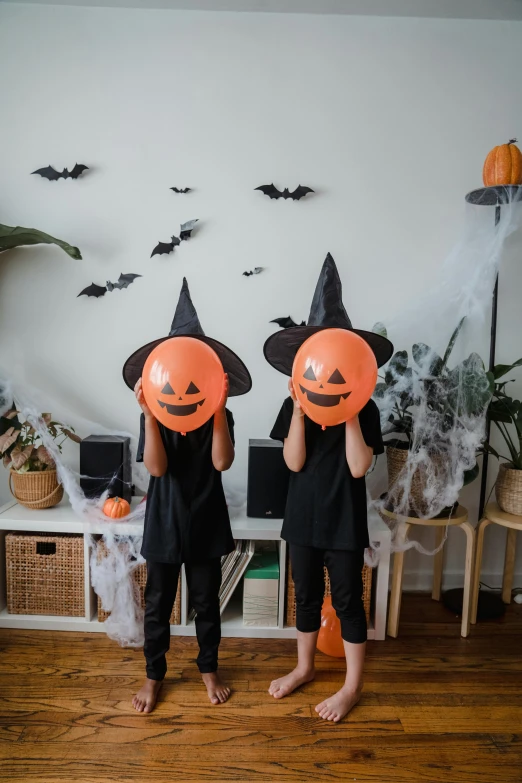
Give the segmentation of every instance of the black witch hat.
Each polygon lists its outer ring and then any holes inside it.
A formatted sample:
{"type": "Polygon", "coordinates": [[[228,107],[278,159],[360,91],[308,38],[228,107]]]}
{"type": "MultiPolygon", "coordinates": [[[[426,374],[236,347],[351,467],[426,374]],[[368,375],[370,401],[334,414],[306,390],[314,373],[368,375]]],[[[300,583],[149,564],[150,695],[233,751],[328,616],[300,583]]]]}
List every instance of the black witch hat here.
{"type": "Polygon", "coordinates": [[[180,336],[188,336],[200,340],[210,346],[218,356],[229,379],[229,396],[238,396],[246,393],[251,389],[252,383],[249,371],[239,357],[230,349],[218,341],[205,335],[200,323],[197,313],[191,299],[186,277],[183,282],[170,331],[168,335],[147,344],[136,351],[127,359],[123,368],[123,378],[128,387],[133,389],[136,383],[142,375],[144,365],[150,353],[160,344],[166,340],[180,336]]]}
{"type": "Polygon", "coordinates": [[[393,345],[389,340],[375,333],[353,328],[342,301],[342,284],[333,258],[329,252],[324,262],[315,291],[308,320],[307,325],[287,328],[270,336],[266,341],[264,347],[264,355],[268,362],[281,373],[291,376],[294,359],[299,348],[312,334],[329,328],[339,328],[352,331],[366,341],[374,353],[379,367],[385,364],[392,357],[393,345]]]}

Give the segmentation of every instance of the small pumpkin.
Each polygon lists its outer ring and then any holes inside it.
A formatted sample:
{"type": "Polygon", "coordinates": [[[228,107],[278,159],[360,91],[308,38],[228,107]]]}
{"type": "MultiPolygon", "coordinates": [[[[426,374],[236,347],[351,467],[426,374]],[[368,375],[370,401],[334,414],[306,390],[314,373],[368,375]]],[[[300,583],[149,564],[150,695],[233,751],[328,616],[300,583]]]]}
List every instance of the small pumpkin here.
{"type": "Polygon", "coordinates": [[[522,154],[520,150],[516,145],[516,139],[512,139],[507,143],[493,148],[486,157],[483,170],[483,182],[486,187],[501,185],[518,185],[522,184],[522,154]]]}
{"type": "Polygon", "coordinates": [[[103,513],[107,516],[114,519],[122,518],[126,516],[130,513],[130,505],[126,500],[118,497],[113,497],[106,500],[103,507],[103,513]]]}

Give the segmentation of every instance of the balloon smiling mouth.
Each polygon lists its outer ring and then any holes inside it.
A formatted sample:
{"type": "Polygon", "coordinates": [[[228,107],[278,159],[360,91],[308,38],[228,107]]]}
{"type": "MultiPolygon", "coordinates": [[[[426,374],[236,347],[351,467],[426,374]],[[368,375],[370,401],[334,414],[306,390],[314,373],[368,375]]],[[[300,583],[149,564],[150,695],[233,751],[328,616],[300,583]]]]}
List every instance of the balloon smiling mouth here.
{"type": "Polygon", "coordinates": [[[333,407],[339,404],[341,399],[347,399],[351,393],[350,391],[346,393],[334,395],[316,393],[307,389],[300,384],[301,391],[307,398],[310,403],[322,407],[333,407]]]}
{"type": "Polygon", "coordinates": [[[199,402],[187,405],[177,405],[169,404],[163,401],[159,400],[157,401],[160,407],[166,409],[169,414],[176,416],[187,416],[196,413],[198,406],[202,406],[206,400],[204,399],[199,402]]]}

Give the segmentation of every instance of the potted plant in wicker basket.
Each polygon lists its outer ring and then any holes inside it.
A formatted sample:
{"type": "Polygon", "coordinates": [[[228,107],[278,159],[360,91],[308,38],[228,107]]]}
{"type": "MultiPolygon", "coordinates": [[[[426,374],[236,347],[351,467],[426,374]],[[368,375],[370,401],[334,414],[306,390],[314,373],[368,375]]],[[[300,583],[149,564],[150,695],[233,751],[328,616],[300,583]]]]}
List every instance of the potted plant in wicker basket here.
{"type": "Polygon", "coordinates": [[[513,399],[506,392],[506,386],[510,381],[501,381],[504,376],[515,368],[522,366],[522,358],[510,365],[499,364],[494,367],[492,372],[488,374],[493,395],[488,410],[488,418],[501,435],[508,452],[509,456],[501,455],[489,442],[484,445],[484,449],[500,460],[499,471],[495,487],[496,497],[498,504],[503,511],[516,515],[522,515],[522,401],[513,399]]]}
{"type": "MultiPolygon", "coordinates": [[[[442,476],[457,431],[461,428],[463,437],[466,433],[465,423],[483,415],[491,396],[490,384],[481,358],[475,352],[452,369],[447,366],[463,322],[463,318],[453,333],[442,358],[426,344],[418,343],[412,346],[412,364],[406,350],[396,352],[387,366],[383,382],[377,384],[374,397],[387,418],[382,434],[395,436],[385,441],[388,467],[389,501],[396,508],[400,508],[411,516],[427,516],[429,504],[426,500],[427,473],[431,470],[442,476]],[[403,497],[406,491],[401,485],[400,479],[412,452],[422,452],[428,456],[414,469],[408,484],[408,497],[403,497]],[[426,426],[415,429],[416,416],[425,416],[426,426]]],[[[478,474],[477,462],[464,472],[464,484],[471,483],[478,474]]]]}
{"type": "MultiPolygon", "coordinates": [[[[28,421],[20,421],[17,410],[9,410],[0,420],[0,453],[4,466],[10,470],[9,484],[11,492],[17,501],[28,508],[41,509],[53,507],[60,502],[63,496],[63,487],[58,481],[55,462],[43,444],[41,436],[28,421]]],[[[55,440],[57,448],[61,452],[63,442],[68,439],[78,442],[82,442],[72,429],[52,420],[51,414],[43,413],[40,419],[40,426],[46,427],[48,434],[55,440]]]]}

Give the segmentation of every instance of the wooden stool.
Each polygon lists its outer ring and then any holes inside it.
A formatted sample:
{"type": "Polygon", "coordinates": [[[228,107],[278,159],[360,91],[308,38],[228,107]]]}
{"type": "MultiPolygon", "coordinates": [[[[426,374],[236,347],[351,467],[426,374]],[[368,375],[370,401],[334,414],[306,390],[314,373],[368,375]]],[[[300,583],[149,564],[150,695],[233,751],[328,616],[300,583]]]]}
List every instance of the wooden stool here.
{"type": "MultiPolygon", "coordinates": [[[[436,548],[442,544],[447,526],[459,526],[466,534],[467,539],[466,552],[461,636],[468,637],[470,629],[470,614],[475,538],[475,530],[469,522],[467,509],[459,505],[452,516],[432,519],[423,519],[415,517],[403,517],[382,508],[381,512],[384,516],[396,521],[400,519],[396,540],[399,545],[404,544],[407,540],[410,527],[414,525],[426,527],[436,527],[436,548]]],[[[405,551],[398,551],[394,553],[393,573],[388,624],[388,634],[394,638],[398,637],[399,620],[401,601],[405,551]]],[[[444,547],[434,555],[434,569],[432,593],[432,599],[440,601],[444,559],[444,547]]]]}
{"type": "Polygon", "coordinates": [[[485,529],[491,524],[496,524],[507,528],[507,532],[502,589],[502,601],[508,605],[511,600],[511,594],[514,572],[516,544],[516,531],[522,531],[522,516],[514,515],[502,511],[497,503],[491,503],[486,506],[483,518],[478,527],[475,571],[473,583],[471,623],[475,624],[477,620],[477,613],[480,576],[482,561],[485,529]]]}

